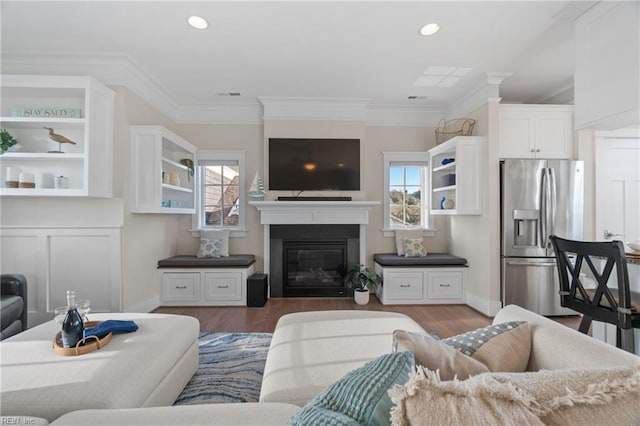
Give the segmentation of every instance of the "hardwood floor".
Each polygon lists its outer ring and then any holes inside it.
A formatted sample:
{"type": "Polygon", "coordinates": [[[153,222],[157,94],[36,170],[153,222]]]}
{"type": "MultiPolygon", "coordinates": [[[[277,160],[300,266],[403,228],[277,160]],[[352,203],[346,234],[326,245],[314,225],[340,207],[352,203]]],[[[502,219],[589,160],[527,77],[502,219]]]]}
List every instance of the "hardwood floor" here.
{"type": "MultiPolygon", "coordinates": [[[[264,307],[160,307],[154,312],[186,315],[196,317],[200,322],[201,332],[273,332],[277,321],[281,316],[289,313],[319,310],[366,310],[399,312],[408,315],[421,325],[425,330],[433,332],[443,338],[479,328],[491,324],[491,319],[465,305],[381,305],[377,298],[373,297],[368,305],[362,306],[356,305],[351,298],[277,298],[269,299],[264,307]]],[[[574,317],[564,317],[556,320],[573,328],[577,328],[578,320],[574,317]]]]}

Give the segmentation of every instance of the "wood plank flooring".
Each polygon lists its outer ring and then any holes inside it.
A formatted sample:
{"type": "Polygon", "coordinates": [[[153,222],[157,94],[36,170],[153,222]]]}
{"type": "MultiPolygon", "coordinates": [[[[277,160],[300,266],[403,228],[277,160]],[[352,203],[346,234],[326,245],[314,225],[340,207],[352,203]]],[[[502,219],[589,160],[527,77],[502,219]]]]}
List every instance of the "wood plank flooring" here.
{"type": "MultiPolygon", "coordinates": [[[[277,321],[283,315],[295,312],[323,310],[362,310],[385,311],[404,313],[420,324],[425,330],[433,332],[443,338],[479,328],[491,324],[491,319],[465,305],[382,305],[375,297],[371,297],[370,304],[363,306],[356,305],[351,298],[277,298],[269,299],[264,307],[160,307],[154,312],[186,315],[196,317],[200,322],[201,332],[273,332],[277,321]]],[[[558,321],[577,329],[578,317],[558,318],[558,321]]]]}

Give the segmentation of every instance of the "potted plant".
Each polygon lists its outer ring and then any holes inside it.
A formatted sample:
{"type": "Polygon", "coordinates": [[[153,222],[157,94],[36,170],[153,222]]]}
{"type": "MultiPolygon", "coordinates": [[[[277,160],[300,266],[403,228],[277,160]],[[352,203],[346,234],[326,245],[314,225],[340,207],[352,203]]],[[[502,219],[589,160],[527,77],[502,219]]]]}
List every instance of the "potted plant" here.
{"type": "Polygon", "coordinates": [[[345,277],[346,284],[349,288],[353,287],[354,291],[354,299],[357,304],[366,305],[369,300],[369,286],[373,284],[379,284],[381,281],[381,277],[372,269],[356,263],[349,263],[345,277]]]}
{"type": "Polygon", "coordinates": [[[0,132],[1,143],[0,148],[0,155],[3,154],[10,148],[14,145],[18,143],[18,141],[5,129],[1,129],[0,132]]]}

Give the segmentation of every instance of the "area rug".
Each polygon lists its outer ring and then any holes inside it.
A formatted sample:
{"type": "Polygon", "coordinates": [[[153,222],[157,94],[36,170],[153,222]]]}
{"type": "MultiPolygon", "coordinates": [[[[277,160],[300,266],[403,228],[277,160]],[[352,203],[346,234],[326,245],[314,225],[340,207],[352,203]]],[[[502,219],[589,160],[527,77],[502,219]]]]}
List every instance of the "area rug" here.
{"type": "Polygon", "coordinates": [[[199,337],[199,368],[173,405],[184,405],[218,403],[258,402],[265,362],[272,335],[268,333],[201,333],[199,337]]]}

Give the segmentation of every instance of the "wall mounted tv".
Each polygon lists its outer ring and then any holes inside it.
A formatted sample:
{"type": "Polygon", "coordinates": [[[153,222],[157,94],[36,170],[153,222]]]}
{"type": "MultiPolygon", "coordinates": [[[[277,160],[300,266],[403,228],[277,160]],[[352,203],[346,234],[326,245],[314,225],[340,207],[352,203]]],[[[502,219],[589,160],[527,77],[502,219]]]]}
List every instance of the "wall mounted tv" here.
{"type": "Polygon", "coordinates": [[[268,146],[268,182],[269,190],[290,190],[294,191],[311,190],[322,190],[355,191],[360,190],[360,139],[318,139],[284,138],[270,138],[268,146]]]}

